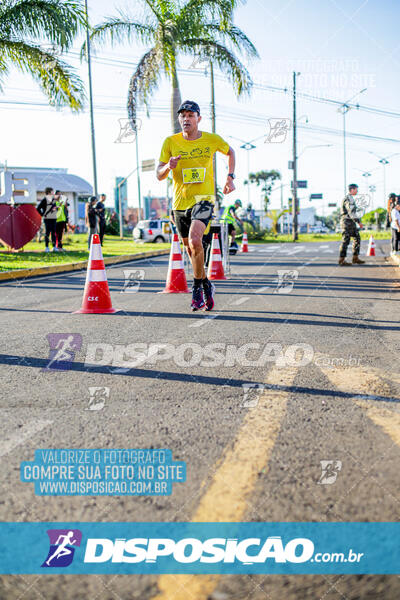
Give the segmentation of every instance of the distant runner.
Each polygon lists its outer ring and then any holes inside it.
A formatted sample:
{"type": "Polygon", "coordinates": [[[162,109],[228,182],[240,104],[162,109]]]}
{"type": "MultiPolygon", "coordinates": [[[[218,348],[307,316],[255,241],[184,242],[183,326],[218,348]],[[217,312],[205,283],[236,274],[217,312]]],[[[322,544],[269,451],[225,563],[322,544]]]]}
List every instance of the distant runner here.
{"type": "Polygon", "coordinates": [[[242,203],[240,199],[237,199],[233,204],[226,207],[221,217],[220,221],[228,224],[228,234],[231,238],[230,247],[237,247],[235,240],[236,234],[235,223],[239,223],[242,224],[242,220],[236,215],[236,210],[240,207],[242,207],[242,203]]]}
{"type": "Polygon", "coordinates": [[[208,311],[214,307],[214,298],[215,286],[207,279],[204,266],[203,234],[209,226],[212,217],[214,205],[214,186],[213,155],[218,151],[228,156],[228,174],[223,193],[228,194],[234,191],[235,152],[219,135],[200,131],[198,127],[201,120],[199,104],[192,101],[184,101],[178,111],[182,133],[167,137],[163,144],[157,169],[157,177],[159,181],[164,180],[172,169],[174,189],[173,216],[178,232],[185,246],[193,266],[194,280],[192,291],[192,312],[203,308],[208,311]]]}

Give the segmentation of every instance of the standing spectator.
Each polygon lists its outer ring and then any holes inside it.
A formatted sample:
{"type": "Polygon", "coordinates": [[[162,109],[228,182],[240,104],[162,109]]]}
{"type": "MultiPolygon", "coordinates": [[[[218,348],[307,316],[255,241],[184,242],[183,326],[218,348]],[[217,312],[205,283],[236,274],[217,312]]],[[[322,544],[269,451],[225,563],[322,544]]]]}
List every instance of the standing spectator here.
{"type": "Polygon", "coordinates": [[[63,250],[62,241],[64,232],[67,228],[68,216],[68,205],[67,198],[61,195],[61,191],[57,190],[55,195],[57,208],[56,230],[57,246],[58,250],[63,250]]]}
{"type": "Polygon", "coordinates": [[[400,236],[400,198],[397,196],[394,206],[391,211],[391,221],[392,243],[392,252],[398,252],[399,248],[400,236]]]}
{"type": "Polygon", "coordinates": [[[48,186],[45,190],[45,196],[38,205],[37,209],[39,213],[43,218],[45,229],[45,252],[49,252],[49,241],[51,235],[51,239],[53,248],[53,252],[57,252],[56,243],[56,231],[57,209],[56,200],[54,196],[54,189],[48,186]]]}
{"type": "Polygon", "coordinates": [[[354,198],[358,193],[358,188],[357,184],[350,184],[348,187],[349,192],[342,201],[341,212],[342,242],[340,248],[339,261],[339,265],[346,266],[351,264],[345,261],[348,246],[350,242],[350,238],[353,238],[353,254],[352,263],[355,264],[364,264],[364,261],[359,258],[361,240],[357,225],[361,225],[361,221],[356,202],[354,198]]]}
{"type": "Polygon", "coordinates": [[[88,242],[88,249],[90,250],[91,239],[93,234],[97,233],[97,212],[95,206],[97,200],[97,196],[92,196],[89,200],[86,206],[85,223],[89,231],[88,242]]]}
{"type": "Polygon", "coordinates": [[[101,245],[103,245],[103,241],[106,225],[105,206],[106,196],[105,194],[101,194],[100,199],[97,203],[96,206],[97,215],[99,220],[99,233],[100,241],[101,245]]]}
{"type": "Polygon", "coordinates": [[[397,198],[396,194],[392,193],[390,193],[388,198],[387,207],[386,224],[386,228],[390,228],[391,226],[391,213],[393,208],[394,208],[397,198]]]}

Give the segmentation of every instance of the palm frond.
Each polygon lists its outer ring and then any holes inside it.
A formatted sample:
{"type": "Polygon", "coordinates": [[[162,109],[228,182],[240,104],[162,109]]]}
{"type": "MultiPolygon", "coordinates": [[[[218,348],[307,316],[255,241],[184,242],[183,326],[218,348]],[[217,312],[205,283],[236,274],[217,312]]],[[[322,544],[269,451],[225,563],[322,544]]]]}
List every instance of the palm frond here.
{"type": "Polygon", "coordinates": [[[47,96],[51,105],[60,107],[63,106],[68,106],[74,111],[79,111],[83,106],[85,98],[84,86],[80,79],[67,64],[62,61],[52,53],[46,52],[40,47],[19,41],[2,40],[1,45],[1,56],[0,60],[5,64],[9,62],[23,72],[31,75],[37,82],[47,96]]]}
{"type": "MultiPolygon", "coordinates": [[[[213,23],[206,23],[205,28],[209,33],[218,35],[223,41],[226,37],[232,43],[234,47],[243,52],[248,56],[252,58],[260,57],[254,45],[242,30],[231,23],[228,28],[221,28],[219,23],[211,22],[213,23]]],[[[215,36],[211,36],[215,39],[215,36]]]]}
{"type": "Polygon", "coordinates": [[[237,58],[237,57],[224,46],[216,42],[201,38],[186,40],[185,47],[181,48],[189,54],[193,54],[193,49],[196,48],[199,58],[205,58],[213,61],[233,85],[236,93],[239,96],[245,93],[249,93],[253,84],[250,74],[246,68],[237,58]]]}
{"type": "Polygon", "coordinates": [[[0,53],[0,92],[3,92],[4,87],[3,86],[5,80],[8,74],[9,70],[7,63],[4,59],[0,53]]]}
{"type": "Polygon", "coordinates": [[[133,130],[136,130],[136,117],[138,100],[144,103],[148,108],[149,99],[152,94],[157,88],[163,64],[163,55],[160,47],[156,46],[143,56],[138,65],[135,72],[132,76],[129,85],[127,106],[128,114],[133,130]]]}
{"type": "Polygon", "coordinates": [[[79,30],[84,26],[86,19],[81,0],[6,0],[1,3],[0,12],[0,39],[14,39],[14,40],[31,38],[36,39],[46,39],[58,45],[63,50],[69,48],[79,30]]]}
{"type": "MultiPolygon", "coordinates": [[[[156,31],[154,26],[149,24],[145,24],[133,21],[126,17],[122,17],[111,18],[96,26],[91,31],[90,37],[99,47],[110,41],[111,45],[127,41],[132,41],[138,39],[145,44],[153,39],[156,31]]],[[[81,59],[86,53],[86,41],[81,48],[81,59]]]]}
{"type": "Polygon", "coordinates": [[[182,8],[179,14],[179,20],[182,22],[193,20],[194,15],[199,16],[202,20],[206,17],[218,18],[222,24],[227,25],[232,19],[234,8],[240,3],[236,0],[189,0],[182,8]]]}

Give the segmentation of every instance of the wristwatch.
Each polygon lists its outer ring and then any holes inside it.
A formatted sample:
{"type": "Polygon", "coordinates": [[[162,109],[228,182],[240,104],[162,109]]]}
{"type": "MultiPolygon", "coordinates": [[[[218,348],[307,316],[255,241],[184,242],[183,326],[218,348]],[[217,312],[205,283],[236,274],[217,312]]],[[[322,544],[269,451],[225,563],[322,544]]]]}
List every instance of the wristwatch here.
{"type": "Polygon", "coordinates": [[[228,173],[228,177],[231,177],[233,179],[237,178],[236,177],[234,173],[228,173]]]}

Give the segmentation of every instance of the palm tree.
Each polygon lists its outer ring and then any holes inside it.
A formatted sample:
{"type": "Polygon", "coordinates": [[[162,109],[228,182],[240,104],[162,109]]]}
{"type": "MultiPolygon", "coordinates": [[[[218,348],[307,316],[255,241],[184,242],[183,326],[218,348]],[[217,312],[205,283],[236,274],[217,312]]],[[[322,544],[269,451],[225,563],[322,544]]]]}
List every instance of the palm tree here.
{"type": "Polygon", "coordinates": [[[175,133],[180,131],[177,114],[181,99],[177,71],[178,53],[191,56],[195,55],[201,60],[212,60],[226,75],[238,96],[250,90],[252,82],[248,71],[234,53],[235,49],[250,57],[258,56],[256,49],[246,35],[233,24],[233,11],[240,0],[187,0],[181,3],[170,0],[143,0],[148,9],[148,15],[140,22],[120,12],[118,17],[108,19],[94,28],[90,37],[101,45],[110,40],[111,44],[137,39],[149,48],[142,57],[130,81],[128,96],[128,113],[132,126],[136,130],[136,111],[138,101],[143,102],[148,109],[149,100],[156,89],[164,73],[171,81],[171,115],[172,129],[175,133]]]}
{"type": "Polygon", "coordinates": [[[285,214],[289,212],[288,209],[279,210],[277,209],[273,209],[266,212],[266,216],[270,218],[272,222],[272,231],[274,235],[277,235],[278,231],[278,224],[281,217],[285,214]]]}
{"type": "Polygon", "coordinates": [[[248,180],[243,181],[245,185],[249,185],[252,183],[256,183],[257,187],[258,186],[262,185],[261,190],[264,194],[264,210],[267,211],[269,202],[269,195],[272,190],[272,186],[275,180],[280,180],[281,176],[280,172],[276,170],[271,170],[269,171],[264,170],[254,173],[249,173],[248,180]]]}
{"type": "Polygon", "coordinates": [[[51,105],[58,106],[68,105],[75,112],[82,107],[85,97],[83,83],[68,65],[59,58],[59,54],[71,46],[76,35],[85,22],[85,17],[79,0],[3,0],[0,4],[0,92],[3,91],[4,82],[11,66],[15,66],[24,73],[29,73],[38,83],[48,98],[51,105]]]}

